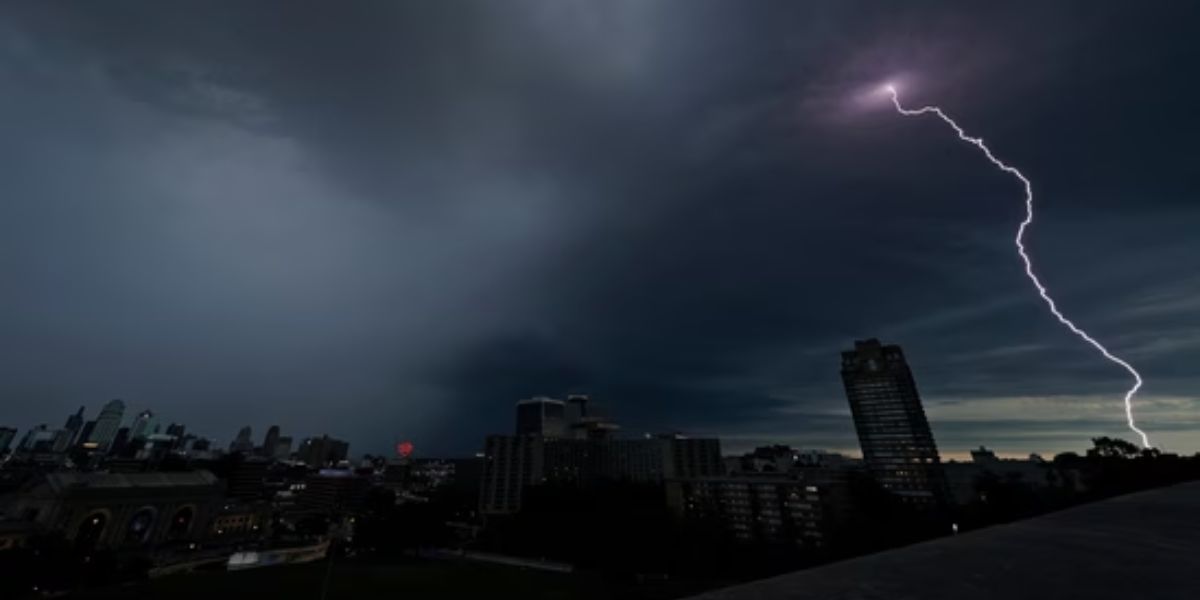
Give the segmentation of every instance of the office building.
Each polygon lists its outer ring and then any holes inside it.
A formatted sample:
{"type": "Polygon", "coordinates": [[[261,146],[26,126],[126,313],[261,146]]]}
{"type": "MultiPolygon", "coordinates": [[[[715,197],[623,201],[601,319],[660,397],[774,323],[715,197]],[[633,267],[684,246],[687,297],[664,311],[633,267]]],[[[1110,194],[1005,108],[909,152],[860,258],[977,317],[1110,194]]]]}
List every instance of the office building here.
{"type": "Polygon", "coordinates": [[[135,446],[132,450],[133,456],[138,459],[148,461],[152,464],[158,464],[174,450],[178,441],[176,437],[160,433],[152,433],[143,438],[139,438],[134,442],[135,446]]]}
{"type": "Polygon", "coordinates": [[[632,439],[603,438],[599,439],[577,439],[536,436],[488,436],[485,441],[480,502],[481,511],[490,514],[510,513],[519,510],[527,487],[549,482],[567,483],[584,486],[617,481],[654,484],[681,477],[715,477],[723,474],[719,440],[712,438],[691,438],[671,434],[632,439]]]}
{"type": "Polygon", "coordinates": [[[572,394],[567,396],[565,404],[565,418],[568,423],[572,423],[577,422],[589,417],[589,412],[590,396],[581,394],[572,394]]]}
{"type": "Polygon", "coordinates": [[[218,455],[219,451],[215,450],[213,441],[209,439],[187,434],[184,443],[179,446],[187,457],[197,459],[212,459],[218,455]]]}
{"type": "Polygon", "coordinates": [[[254,447],[252,439],[252,428],[248,425],[240,429],[234,440],[230,443],[229,452],[237,452],[248,453],[253,451],[254,447]]]}
{"type": "Polygon", "coordinates": [[[304,487],[298,497],[298,505],[305,509],[328,513],[340,513],[344,511],[352,511],[362,506],[371,484],[367,478],[359,476],[348,470],[322,469],[316,474],[306,477],[304,487]]]}
{"type": "Polygon", "coordinates": [[[65,452],[70,448],[72,440],[74,439],[74,432],[67,429],[59,429],[54,432],[54,436],[51,447],[51,452],[56,453],[61,453],[65,452]]]}
{"type": "Polygon", "coordinates": [[[504,514],[517,512],[521,505],[525,490],[528,486],[543,482],[543,439],[535,436],[518,436],[492,435],[485,438],[485,443],[480,494],[480,511],[486,514],[504,514]]]}
{"type": "Polygon", "coordinates": [[[673,434],[624,439],[616,437],[618,426],[604,418],[585,395],[571,395],[566,402],[546,397],[537,397],[519,401],[516,406],[516,436],[494,435],[486,437],[479,467],[483,473],[480,486],[480,510],[488,514],[504,514],[519,511],[527,486],[553,482],[587,486],[616,481],[657,484],[672,478],[720,476],[724,473],[719,441],[714,438],[694,438],[673,434]]]}
{"type": "Polygon", "coordinates": [[[568,438],[584,440],[588,439],[598,440],[615,438],[620,430],[620,426],[601,417],[583,417],[582,419],[570,422],[568,429],[568,438]]]}
{"type": "Polygon", "coordinates": [[[155,432],[156,422],[156,418],[153,412],[149,410],[144,410],[136,416],[130,426],[130,432],[129,437],[131,440],[144,439],[155,432]]]}
{"type": "Polygon", "coordinates": [[[184,437],[186,429],[184,424],[179,424],[172,422],[167,427],[165,431],[166,435],[172,436],[180,440],[184,437]]]}
{"type": "Polygon", "coordinates": [[[93,419],[85,422],[76,437],[76,445],[80,447],[87,447],[95,444],[96,443],[89,440],[97,422],[93,419]]]}
{"type": "Polygon", "coordinates": [[[806,481],[797,478],[773,475],[744,477],[708,477],[673,480],[666,483],[667,504],[681,517],[692,520],[720,523],[730,535],[741,541],[783,544],[815,549],[827,546],[834,531],[846,514],[838,509],[847,505],[845,489],[836,485],[806,481]]]}
{"type": "Polygon", "coordinates": [[[0,427],[0,455],[6,454],[11,447],[13,439],[14,439],[18,431],[14,428],[8,427],[0,427]]]}
{"type": "Polygon", "coordinates": [[[692,438],[676,434],[659,436],[663,443],[663,451],[667,453],[666,462],[667,467],[665,476],[671,478],[689,478],[718,476],[724,474],[724,465],[722,461],[719,438],[692,438]]]}
{"type": "Polygon", "coordinates": [[[349,444],[343,441],[331,438],[327,434],[317,438],[306,438],[297,451],[297,458],[311,467],[316,467],[320,468],[337,464],[347,459],[349,444]]]}
{"type": "Polygon", "coordinates": [[[273,449],[272,457],[278,460],[284,460],[288,459],[291,453],[293,440],[291,436],[280,436],[277,441],[273,449]]]}
{"type": "Polygon", "coordinates": [[[563,401],[546,397],[536,397],[522,400],[517,403],[516,416],[516,432],[517,436],[526,435],[533,435],[547,437],[562,437],[566,434],[568,425],[566,413],[566,405],[563,401]]]}
{"type": "Polygon", "coordinates": [[[111,446],[121,425],[125,409],[125,403],[119,399],[115,399],[105,404],[96,420],[90,436],[87,441],[95,442],[98,448],[105,450],[111,446]]]}
{"type": "Polygon", "coordinates": [[[876,339],[855,342],[855,349],[842,353],[841,374],[866,465],[881,486],[905,500],[917,504],[944,504],[948,491],[936,445],[921,402],[913,375],[899,346],[882,344],[876,339]]]}
{"type": "Polygon", "coordinates": [[[65,447],[69,447],[79,439],[79,434],[84,422],[83,415],[86,407],[81,406],[76,413],[69,416],[66,421],[63,429],[68,432],[65,443],[65,447]]]}
{"type": "Polygon", "coordinates": [[[130,435],[130,427],[120,427],[113,438],[109,447],[111,453],[122,454],[134,446],[131,442],[130,435]]]}
{"type": "Polygon", "coordinates": [[[273,425],[268,429],[259,452],[260,455],[269,458],[274,457],[280,436],[280,429],[278,425],[273,425]]]}
{"type": "Polygon", "coordinates": [[[46,424],[40,424],[26,432],[18,446],[18,450],[24,453],[48,453],[52,452],[57,430],[50,430],[46,424]]]}

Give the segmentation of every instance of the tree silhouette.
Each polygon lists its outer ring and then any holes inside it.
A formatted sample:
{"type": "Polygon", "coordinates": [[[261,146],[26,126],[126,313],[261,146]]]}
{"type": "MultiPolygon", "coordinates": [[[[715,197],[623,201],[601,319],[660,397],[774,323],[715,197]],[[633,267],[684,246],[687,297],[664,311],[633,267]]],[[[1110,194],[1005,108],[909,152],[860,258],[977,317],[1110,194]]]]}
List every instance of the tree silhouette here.
{"type": "Polygon", "coordinates": [[[1128,459],[1135,458],[1141,455],[1139,447],[1132,443],[1122,439],[1103,436],[1104,437],[1092,438],[1093,448],[1088,450],[1087,454],[1089,458],[1113,458],[1128,459]]]}

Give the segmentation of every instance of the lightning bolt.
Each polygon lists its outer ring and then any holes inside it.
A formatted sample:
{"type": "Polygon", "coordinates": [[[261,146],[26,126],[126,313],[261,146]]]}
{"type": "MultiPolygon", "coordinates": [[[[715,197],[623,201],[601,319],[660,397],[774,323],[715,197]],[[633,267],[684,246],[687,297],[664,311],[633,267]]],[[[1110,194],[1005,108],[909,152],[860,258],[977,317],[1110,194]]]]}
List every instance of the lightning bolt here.
{"type": "Polygon", "coordinates": [[[1133,399],[1144,383],[1137,370],[1126,361],[1114,355],[1102,344],[1066,317],[1060,310],[1035,273],[1032,262],[1024,243],[1024,235],[1034,220],[1032,186],[1030,180],[1017,169],[996,158],[980,137],[971,136],[940,108],[936,106],[926,106],[915,109],[906,109],[900,102],[897,90],[894,85],[886,85],[885,89],[898,113],[905,116],[935,115],[954,130],[959,139],[978,148],[997,168],[1017,178],[1024,185],[1026,214],[1019,226],[1015,238],[1016,249],[1024,263],[1026,275],[1033,284],[1055,318],[1073,333],[1096,349],[1108,360],[1124,369],[1132,376],[1134,383],[1124,395],[1125,414],[1129,428],[1140,436],[1143,447],[1151,449],[1152,445],[1145,431],[1137,427],[1133,413],[1133,399]]]}

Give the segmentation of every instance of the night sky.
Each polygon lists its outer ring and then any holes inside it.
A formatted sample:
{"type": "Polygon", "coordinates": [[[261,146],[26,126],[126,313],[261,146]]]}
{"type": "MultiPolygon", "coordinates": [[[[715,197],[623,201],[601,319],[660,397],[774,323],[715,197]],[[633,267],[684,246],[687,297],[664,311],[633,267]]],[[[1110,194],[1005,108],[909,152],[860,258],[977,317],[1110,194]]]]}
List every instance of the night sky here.
{"type": "Polygon", "coordinates": [[[1041,274],[1065,312],[1141,370],[1147,382],[1136,411],[1153,440],[1168,451],[1200,451],[1200,79],[1199,4],[1178,2],[675,2],[554,0],[499,2],[5,2],[0,17],[0,423],[24,429],[118,397],[225,443],[246,423],[260,436],[272,422],[298,437],[325,432],[351,441],[354,453],[386,451],[396,439],[412,439],[419,454],[470,453],[488,432],[510,432],[517,398],[588,391],[631,433],[669,430],[721,436],[729,452],[768,442],[858,452],[839,373],[839,353],[857,338],[878,337],[905,347],[942,452],[954,456],[982,443],[1004,454],[1082,450],[1096,434],[1126,436],[1120,400],[1128,377],[1053,321],[1024,277],[1011,240],[1022,214],[1020,187],[933,119],[902,118],[868,92],[895,77],[909,106],[937,102],[1034,182],[1039,217],[1028,238],[1041,274]]]}

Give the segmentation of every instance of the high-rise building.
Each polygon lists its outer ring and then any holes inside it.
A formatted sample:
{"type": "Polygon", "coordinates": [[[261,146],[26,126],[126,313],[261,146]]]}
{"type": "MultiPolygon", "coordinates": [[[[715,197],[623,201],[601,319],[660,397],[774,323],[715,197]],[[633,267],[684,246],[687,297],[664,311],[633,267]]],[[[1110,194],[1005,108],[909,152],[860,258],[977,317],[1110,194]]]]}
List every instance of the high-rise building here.
{"type": "Polygon", "coordinates": [[[855,342],[855,349],[842,353],[841,373],[866,465],[881,486],[904,499],[919,504],[941,504],[946,500],[947,488],[936,445],[919,396],[914,378],[900,347],[896,345],[883,345],[876,338],[855,342]]]}
{"type": "Polygon", "coordinates": [[[67,429],[59,429],[54,432],[52,443],[51,451],[55,453],[61,453],[68,450],[74,437],[74,432],[67,429]]]}
{"type": "Polygon", "coordinates": [[[280,429],[278,425],[272,425],[268,430],[266,434],[259,454],[266,457],[273,457],[276,451],[280,434],[280,429]]]}
{"type": "Polygon", "coordinates": [[[290,456],[291,452],[293,439],[289,436],[280,436],[273,450],[273,458],[280,460],[285,460],[290,456]]]}
{"type": "Polygon", "coordinates": [[[138,447],[134,449],[134,457],[138,459],[149,461],[152,463],[157,463],[163,460],[175,447],[178,441],[176,437],[160,433],[152,433],[147,436],[138,440],[138,447]]]}
{"type": "Polygon", "coordinates": [[[561,437],[565,435],[567,428],[566,406],[563,401],[546,397],[536,397],[522,400],[517,403],[516,418],[516,435],[534,435],[546,437],[561,437]]]}
{"type": "Polygon", "coordinates": [[[607,439],[614,438],[620,429],[618,425],[605,417],[588,395],[573,394],[568,396],[565,405],[565,435],[570,438],[577,439],[607,439]]]}
{"type": "Polygon", "coordinates": [[[0,455],[4,454],[9,450],[17,432],[16,428],[6,427],[0,427],[0,455]]]}
{"type": "Polygon", "coordinates": [[[240,429],[236,437],[231,443],[229,448],[230,452],[239,452],[248,453],[252,451],[254,447],[252,439],[252,428],[248,425],[240,429]]]}
{"type": "Polygon", "coordinates": [[[298,496],[298,504],[305,509],[326,512],[336,513],[361,507],[371,486],[370,480],[351,471],[323,469],[317,473],[310,475],[305,479],[305,486],[298,496]]]}
{"type": "Polygon", "coordinates": [[[619,425],[600,417],[584,417],[580,420],[571,422],[568,431],[568,437],[575,439],[589,439],[593,440],[608,439],[614,438],[620,429],[619,425]]]}
{"type": "Polygon", "coordinates": [[[565,417],[568,423],[574,423],[589,417],[588,405],[590,402],[590,396],[583,394],[571,394],[567,396],[565,404],[565,417]]]}
{"type": "Polygon", "coordinates": [[[26,431],[17,445],[16,449],[19,451],[28,451],[31,446],[34,442],[35,437],[48,429],[46,424],[41,424],[26,431]]]}
{"type": "MultiPolygon", "coordinates": [[[[88,443],[96,424],[96,420],[89,420],[84,423],[76,439],[76,445],[81,446],[88,443]]],[[[96,442],[90,442],[94,444],[96,442]]]]}
{"type": "Polygon", "coordinates": [[[480,511],[489,514],[500,514],[513,513],[519,511],[526,486],[542,482],[543,477],[544,439],[536,436],[520,436],[492,435],[485,439],[483,472],[480,493],[480,511]]]}
{"type": "Polygon", "coordinates": [[[590,485],[608,481],[620,481],[655,484],[678,478],[722,476],[724,472],[719,440],[712,438],[690,438],[670,434],[634,439],[622,439],[609,437],[580,439],[547,437],[534,435],[514,436],[493,435],[486,437],[480,503],[482,512],[493,514],[511,513],[519,509],[527,486],[550,482],[590,485]]]}
{"type": "Polygon", "coordinates": [[[172,436],[178,439],[182,439],[184,437],[186,429],[184,424],[178,424],[173,422],[168,425],[165,431],[166,435],[172,436]]]}
{"type": "Polygon", "coordinates": [[[131,444],[130,427],[120,427],[114,436],[109,446],[111,453],[119,454],[123,454],[128,450],[136,451],[135,445],[131,444]]]}
{"type": "Polygon", "coordinates": [[[483,471],[480,492],[480,510],[492,514],[512,513],[520,509],[526,486],[552,482],[590,485],[606,481],[657,483],[680,477],[711,477],[724,475],[719,440],[712,438],[693,438],[672,434],[626,439],[615,437],[619,427],[606,419],[590,405],[590,397],[572,394],[566,402],[546,397],[537,397],[519,401],[516,406],[517,435],[493,435],[486,438],[480,467],[483,471]]]}
{"type": "Polygon", "coordinates": [[[690,478],[719,476],[724,474],[724,465],[721,454],[719,438],[695,438],[674,434],[658,436],[664,456],[664,467],[666,478],[690,478]]]}
{"type": "Polygon", "coordinates": [[[85,410],[85,406],[80,406],[77,412],[69,416],[64,425],[63,430],[67,432],[66,439],[66,445],[69,446],[76,441],[78,435],[84,423],[83,416],[85,410]]]}
{"type": "Polygon", "coordinates": [[[324,467],[330,465],[335,465],[347,458],[349,445],[347,442],[331,438],[327,434],[317,438],[306,438],[297,451],[297,458],[311,467],[324,467]]]}
{"type": "Polygon", "coordinates": [[[112,443],[121,425],[125,408],[124,402],[119,399],[115,399],[105,404],[96,420],[88,441],[96,442],[100,449],[107,449],[112,443]]]}
{"type": "Polygon", "coordinates": [[[848,505],[844,486],[831,483],[806,481],[800,478],[777,475],[760,476],[687,478],[669,481],[665,486],[667,505],[684,518],[720,524],[737,540],[787,544],[812,549],[825,547],[838,524],[846,516],[843,508],[848,505]]]}
{"type": "Polygon", "coordinates": [[[54,443],[59,430],[50,430],[46,424],[41,424],[27,431],[19,445],[18,450],[29,453],[48,453],[53,451],[54,443]]]}
{"type": "Polygon", "coordinates": [[[130,432],[129,436],[131,440],[140,438],[145,439],[155,432],[155,426],[156,418],[154,414],[151,410],[144,410],[136,416],[130,426],[130,432]]]}

